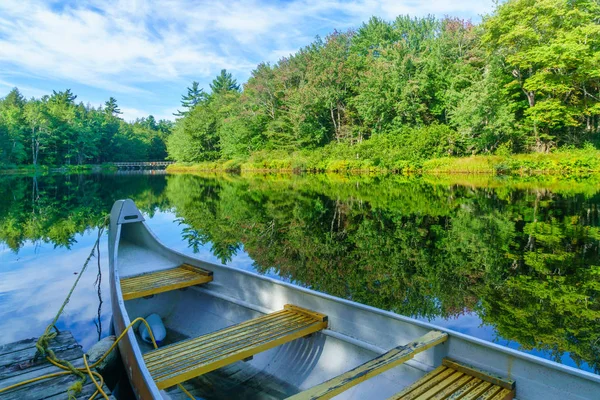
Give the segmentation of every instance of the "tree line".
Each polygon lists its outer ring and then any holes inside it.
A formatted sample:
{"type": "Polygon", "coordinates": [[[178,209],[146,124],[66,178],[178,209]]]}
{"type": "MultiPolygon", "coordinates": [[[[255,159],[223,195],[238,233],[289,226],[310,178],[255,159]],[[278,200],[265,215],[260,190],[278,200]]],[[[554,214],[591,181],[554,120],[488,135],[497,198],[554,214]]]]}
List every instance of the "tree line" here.
{"type": "Polygon", "coordinates": [[[39,98],[26,99],[16,87],[0,100],[0,167],[29,164],[34,165],[71,165],[98,164],[115,161],[163,160],[166,156],[166,140],[172,128],[172,122],[165,120],[158,121],[151,115],[145,118],[139,118],[130,123],[120,118],[121,112],[115,98],[111,97],[103,106],[95,107],[76,102],[77,97],[69,89],[52,93],[39,98]]]}
{"type": "Polygon", "coordinates": [[[260,63],[241,90],[232,76],[225,71],[212,83],[210,93],[206,93],[194,83],[182,100],[183,109],[168,142],[169,157],[182,162],[246,159],[254,154],[318,153],[322,158],[337,153],[346,157],[361,156],[360,149],[374,146],[374,151],[407,159],[538,151],[545,152],[561,146],[598,146],[600,140],[600,3],[594,0],[510,0],[501,4],[479,24],[453,17],[438,19],[431,16],[420,18],[401,16],[390,22],[374,17],[355,30],[333,33],[272,64],[260,63]]]}

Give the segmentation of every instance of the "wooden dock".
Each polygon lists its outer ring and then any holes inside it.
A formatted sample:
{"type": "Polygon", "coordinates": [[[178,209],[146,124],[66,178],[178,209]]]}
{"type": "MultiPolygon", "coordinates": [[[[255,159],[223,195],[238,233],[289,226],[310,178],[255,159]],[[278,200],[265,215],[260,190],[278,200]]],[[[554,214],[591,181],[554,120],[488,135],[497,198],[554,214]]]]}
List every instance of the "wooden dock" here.
{"type": "MultiPolygon", "coordinates": [[[[0,345],[0,389],[5,388],[14,384],[48,374],[61,371],[61,370],[44,360],[33,361],[36,350],[35,345],[38,338],[29,338],[12,343],[0,345]]],[[[80,378],[73,375],[65,375],[28,384],[0,394],[2,400],[66,399],[68,388],[80,378]]],[[[50,347],[59,359],[67,360],[77,367],[83,367],[83,351],[70,332],[62,331],[50,343],[50,347]]],[[[88,399],[94,392],[96,388],[88,377],[87,381],[77,399],[88,399]]],[[[108,388],[104,386],[105,392],[110,395],[108,388]]],[[[96,398],[102,398],[99,394],[96,398]]]]}

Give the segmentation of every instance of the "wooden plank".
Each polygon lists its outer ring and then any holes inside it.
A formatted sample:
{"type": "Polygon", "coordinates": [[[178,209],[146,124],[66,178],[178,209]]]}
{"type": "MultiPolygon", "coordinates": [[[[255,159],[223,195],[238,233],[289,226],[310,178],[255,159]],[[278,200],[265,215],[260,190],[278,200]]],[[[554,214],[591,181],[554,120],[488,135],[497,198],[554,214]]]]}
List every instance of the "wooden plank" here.
{"type": "Polygon", "coordinates": [[[240,361],[250,356],[267,350],[319,331],[327,327],[327,322],[317,322],[303,329],[297,330],[292,333],[274,340],[267,341],[250,347],[245,347],[227,355],[226,357],[218,358],[209,363],[191,368],[183,372],[179,372],[169,375],[157,382],[157,386],[161,389],[167,388],[176,384],[192,378],[201,375],[237,361],[240,361]]]}
{"type": "MultiPolygon", "coordinates": [[[[19,376],[19,382],[25,378],[21,379],[20,376],[28,372],[37,370],[49,365],[45,359],[38,359],[34,361],[31,357],[32,353],[29,348],[18,352],[9,354],[12,355],[21,355],[21,357],[13,363],[0,367],[0,386],[3,387],[9,386],[12,384],[5,384],[5,380],[12,377],[19,376]]],[[[56,352],[57,358],[69,361],[79,359],[83,356],[83,352],[79,346],[56,352]]]]}
{"type": "Polygon", "coordinates": [[[189,264],[183,264],[173,268],[125,278],[121,279],[121,287],[123,294],[123,300],[129,300],[152,295],[196,285],[207,283],[213,280],[213,276],[212,272],[189,264]]]}
{"type": "MultiPolygon", "coordinates": [[[[24,381],[48,374],[52,373],[59,372],[59,369],[55,366],[47,362],[37,368],[30,368],[23,370],[21,374],[17,374],[4,378],[0,382],[0,388],[4,388],[18,383],[24,381]]],[[[74,366],[79,367],[83,367],[84,365],[82,359],[75,359],[73,360],[69,360],[74,366]]]]}
{"type": "Polygon", "coordinates": [[[294,323],[277,329],[274,333],[266,332],[256,336],[252,335],[248,335],[242,339],[237,336],[232,337],[230,341],[221,343],[215,348],[205,346],[201,349],[191,348],[182,353],[181,357],[170,357],[173,362],[165,363],[159,363],[155,367],[159,370],[164,369],[168,369],[175,364],[180,368],[184,368],[186,364],[194,364],[207,362],[211,359],[222,356],[242,348],[247,347],[270,340],[275,340],[280,337],[288,334],[303,327],[309,326],[316,322],[304,323],[300,324],[294,323]],[[182,358],[187,361],[182,362],[182,358]]]}
{"type": "Polygon", "coordinates": [[[461,399],[468,394],[483,382],[483,381],[478,378],[474,378],[461,387],[459,388],[446,399],[449,400],[457,400],[461,399]]]}
{"type": "Polygon", "coordinates": [[[194,340],[188,341],[191,345],[185,348],[180,348],[176,351],[165,351],[163,357],[146,364],[153,370],[155,374],[160,374],[161,370],[168,369],[174,365],[177,365],[181,368],[188,364],[195,364],[208,361],[211,357],[223,355],[234,350],[267,340],[270,338],[275,338],[297,329],[316,322],[304,319],[299,323],[292,322],[292,323],[282,327],[277,327],[277,330],[271,335],[269,331],[258,334],[254,332],[232,334],[226,338],[217,342],[213,342],[209,340],[194,340]]]}
{"type": "Polygon", "coordinates": [[[235,325],[230,326],[222,329],[202,336],[198,338],[186,340],[165,346],[157,350],[154,350],[144,354],[144,359],[150,361],[154,359],[162,359],[167,351],[172,352],[189,346],[192,341],[200,340],[214,342],[221,338],[226,338],[231,336],[233,332],[239,329],[246,328],[258,324],[265,321],[269,321],[277,318],[286,317],[290,314],[284,310],[276,312],[235,325]]]}
{"type": "Polygon", "coordinates": [[[418,396],[415,400],[427,400],[434,396],[438,393],[446,388],[465,375],[461,372],[455,371],[455,372],[422,394],[418,396]]]}
{"type": "Polygon", "coordinates": [[[67,375],[40,381],[33,383],[2,393],[2,400],[36,400],[62,394],[66,398],[67,388],[80,379],[79,377],[70,374],[67,375]]]}
{"type": "Polygon", "coordinates": [[[442,365],[452,368],[456,370],[472,376],[476,377],[484,381],[489,382],[493,384],[510,390],[514,390],[515,386],[515,382],[512,380],[503,378],[472,366],[465,365],[457,362],[451,359],[446,358],[442,361],[442,365]]]}
{"type": "Polygon", "coordinates": [[[280,311],[257,318],[196,338],[183,341],[144,354],[144,360],[150,373],[160,389],[167,388],[184,381],[241,360],[258,353],[327,328],[327,316],[298,307],[288,307],[280,311]]]}
{"type": "MultiPolygon", "coordinates": [[[[238,338],[233,338],[230,346],[214,350],[209,348],[204,351],[201,351],[188,353],[180,359],[175,364],[171,363],[165,367],[164,364],[156,364],[154,368],[159,369],[154,374],[164,375],[164,371],[175,367],[180,370],[186,369],[190,366],[208,363],[214,359],[220,357],[224,357],[231,353],[245,348],[249,348],[256,345],[270,340],[274,340],[298,330],[298,326],[295,325],[281,332],[278,335],[254,340],[239,342],[238,338]]],[[[311,326],[306,324],[302,326],[311,326]]]]}
{"type": "Polygon", "coordinates": [[[328,321],[328,317],[326,315],[310,310],[297,306],[290,304],[286,304],[285,306],[284,304],[284,309],[292,312],[306,315],[318,321],[324,322],[328,321]]]}
{"type": "MultiPolygon", "coordinates": [[[[22,350],[29,348],[35,348],[38,338],[28,338],[16,342],[0,345],[0,355],[2,355],[22,350]]],[[[71,343],[75,343],[75,340],[72,335],[70,331],[60,331],[54,339],[52,339],[49,343],[50,348],[57,347],[61,347],[67,345],[71,343]]]]}
{"type": "Polygon", "coordinates": [[[206,270],[200,267],[195,266],[187,263],[183,263],[181,266],[182,268],[187,269],[196,273],[201,274],[208,276],[213,276],[213,271],[206,270]]]}
{"type": "MultiPolygon", "coordinates": [[[[205,346],[211,346],[211,343],[218,343],[229,338],[233,338],[237,331],[241,329],[246,329],[250,330],[254,326],[261,323],[267,323],[275,320],[280,321],[284,318],[288,318],[290,316],[283,311],[271,319],[272,314],[248,321],[238,325],[233,325],[215,332],[210,333],[197,338],[181,341],[144,354],[144,359],[146,363],[161,362],[168,360],[168,354],[172,353],[177,354],[182,352],[198,343],[205,346]]],[[[197,348],[199,351],[202,347],[197,348]]]]}
{"type": "Polygon", "coordinates": [[[490,399],[491,400],[511,400],[514,398],[515,392],[514,390],[510,390],[504,388],[490,399]]]}
{"type": "MultiPolygon", "coordinates": [[[[95,386],[88,378],[88,383],[83,387],[80,393],[76,395],[75,400],[89,400],[91,396],[96,390],[95,386]]],[[[65,393],[59,393],[61,394],[54,395],[46,398],[45,400],[65,400],[66,396],[65,393]]],[[[105,393],[109,394],[109,400],[116,400],[108,391],[105,393]]],[[[94,399],[102,399],[102,396],[98,394],[94,399]]]]}
{"type": "Polygon", "coordinates": [[[239,329],[234,326],[225,333],[217,336],[210,334],[205,335],[198,338],[188,340],[147,353],[144,357],[148,366],[152,365],[156,363],[164,365],[168,363],[171,359],[181,359],[182,356],[186,356],[190,353],[198,354],[217,349],[222,345],[233,345],[241,341],[260,333],[260,331],[269,330],[273,330],[285,323],[293,323],[297,321],[310,321],[300,316],[293,315],[289,316],[283,316],[277,319],[270,319],[265,321],[263,325],[259,324],[255,324],[250,326],[245,326],[239,329]]]}
{"type": "Polygon", "coordinates": [[[399,346],[345,373],[307,390],[297,394],[288,398],[288,400],[329,399],[370,378],[380,374],[413,358],[415,355],[447,340],[447,334],[439,331],[431,331],[415,341],[403,346],[399,346]]]}
{"type": "Polygon", "coordinates": [[[451,394],[455,392],[466,384],[471,380],[474,379],[472,376],[467,375],[463,375],[461,378],[435,395],[429,400],[439,400],[448,398],[451,394]]]}
{"type": "Polygon", "coordinates": [[[430,381],[432,379],[447,369],[448,368],[444,366],[440,366],[435,369],[424,376],[410,385],[406,387],[400,392],[396,393],[391,399],[401,398],[402,396],[406,395],[426,382],[430,381]]]}
{"type": "Polygon", "coordinates": [[[474,400],[487,391],[493,384],[489,382],[482,381],[479,385],[476,386],[463,397],[461,398],[464,400],[474,400]]]}
{"type": "MultiPolygon", "coordinates": [[[[2,349],[3,353],[0,357],[4,363],[0,370],[0,389],[8,387],[30,379],[38,378],[48,374],[62,371],[42,358],[36,361],[32,360],[36,352],[35,345],[37,338],[31,338],[3,345],[2,349]]],[[[69,385],[81,378],[73,375],[64,375],[31,383],[3,393],[0,397],[4,400],[21,399],[29,399],[66,398],[69,385]]],[[[77,343],[70,332],[64,331],[58,334],[56,338],[50,341],[50,348],[54,350],[58,357],[72,362],[75,366],[79,367],[83,365],[81,346],[77,343]]],[[[104,386],[105,393],[110,394],[108,388],[104,386]]],[[[93,389],[87,396],[88,398],[93,393],[93,389]]],[[[86,394],[82,393],[78,398],[86,394]]],[[[87,389],[88,384],[83,388],[87,389]]]]}
{"type": "Polygon", "coordinates": [[[496,385],[492,385],[489,389],[478,397],[477,400],[489,400],[493,398],[498,393],[502,390],[504,390],[504,389],[496,385]]]}
{"type": "Polygon", "coordinates": [[[422,380],[417,381],[418,385],[414,389],[408,393],[400,392],[400,395],[391,396],[390,400],[395,399],[411,400],[415,399],[422,394],[427,391],[431,388],[434,387],[440,382],[444,380],[455,372],[454,370],[448,368],[444,371],[431,379],[424,382],[420,381],[422,380]]]}
{"type": "MultiPolygon", "coordinates": [[[[44,360],[38,360],[34,362],[33,361],[37,351],[35,347],[28,347],[20,350],[4,354],[0,356],[0,380],[4,372],[18,369],[22,369],[27,367],[36,365],[44,360]],[[24,364],[21,366],[18,364],[24,364]]],[[[80,347],[71,336],[70,338],[63,336],[62,340],[50,342],[49,347],[52,350],[56,353],[64,352],[70,350],[74,350],[82,355],[80,347]]]]}

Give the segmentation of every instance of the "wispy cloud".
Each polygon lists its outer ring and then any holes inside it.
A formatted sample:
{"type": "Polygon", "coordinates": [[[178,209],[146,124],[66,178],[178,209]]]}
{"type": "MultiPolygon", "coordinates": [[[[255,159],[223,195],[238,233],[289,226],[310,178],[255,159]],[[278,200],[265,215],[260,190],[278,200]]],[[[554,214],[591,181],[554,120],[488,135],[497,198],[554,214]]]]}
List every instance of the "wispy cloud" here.
{"type": "MultiPolygon", "coordinates": [[[[60,83],[62,88],[75,84],[118,94],[131,109],[143,109],[162,100],[163,104],[156,105],[155,112],[174,106],[173,100],[179,98],[173,91],[182,92],[188,82],[196,79],[205,85],[222,68],[228,68],[243,81],[259,61],[273,61],[307,44],[315,35],[358,26],[373,14],[389,20],[400,14],[423,15],[429,14],[473,17],[491,10],[492,0],[453,2],[439,0],[420,2],[409,0],[321,0],[293,0],[289,1],[259,0],[206,1],[184,0],[145,1],[137,0],[93,0],[83,1],[61,0],[2,0],[0,4],[0,79],[18,74],[20,82],[28,83],[26,79],[46,80],[60,83]]],[[[100,99],[81,99],[95,101],[100,99]]]]}

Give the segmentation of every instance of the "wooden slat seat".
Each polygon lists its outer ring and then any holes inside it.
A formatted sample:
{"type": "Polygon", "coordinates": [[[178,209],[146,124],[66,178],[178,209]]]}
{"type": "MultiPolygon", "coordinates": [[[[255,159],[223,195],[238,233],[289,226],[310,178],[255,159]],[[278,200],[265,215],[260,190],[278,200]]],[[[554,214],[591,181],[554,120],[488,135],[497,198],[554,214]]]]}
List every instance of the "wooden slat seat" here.
{"type": "Polygon", "coordinates": [[[301,337],[309,335],[327,327],[327,316],[292,305],[286,305],[283,310],[260,317],[205,335],[175,343],[165,347],[154,350],[144,354],[144,360],[149,371],[159,389],[164,389],[187,380],[241,360],[301,337]]]}
{"type": "Polygon", "coordinates": [[[129,300],[173,290],[209,282],[213,280],[213,273],[209,271],[185,263],[177,267],[125,278],[121,279],[121,287],[124,300],[129,300]]]}
{"type": "Polygon", "coordinates": [[[286,400],[304,400],[329,399],[368,379],[380,374],[413,358],[415,355],[447,340],[447,334],[439,331],[430,331],[425,335],[414,341],[406,345],[399,346],[349,371],[295,395],[287,398],[286,400]]]}
{"type": "Polygon", "coordinates": [[[411,400],[415,399],[424,400],[458,399],[465,400],[479,399],[484,400],[510,400],[514,398],[515,392],[515,382],[492,375],[484,371],[458,363],[449,359],[444,359],[441,366],[432,371],[388,400],[411,400]]]}

